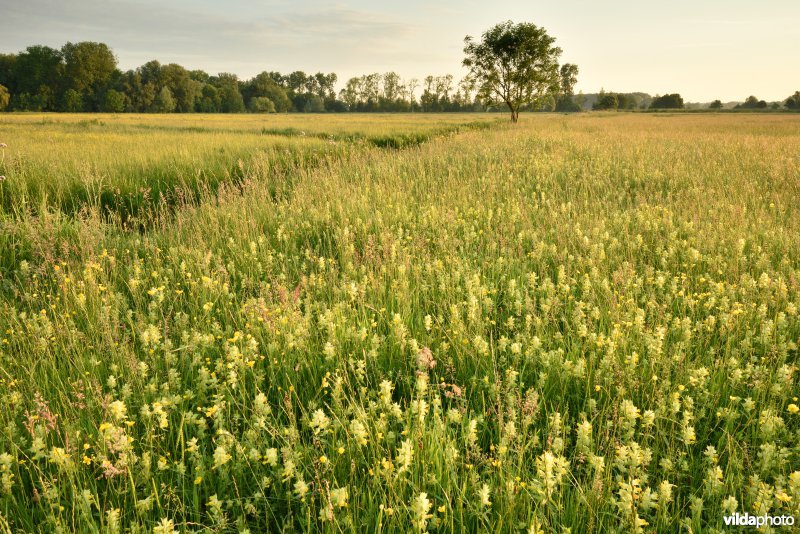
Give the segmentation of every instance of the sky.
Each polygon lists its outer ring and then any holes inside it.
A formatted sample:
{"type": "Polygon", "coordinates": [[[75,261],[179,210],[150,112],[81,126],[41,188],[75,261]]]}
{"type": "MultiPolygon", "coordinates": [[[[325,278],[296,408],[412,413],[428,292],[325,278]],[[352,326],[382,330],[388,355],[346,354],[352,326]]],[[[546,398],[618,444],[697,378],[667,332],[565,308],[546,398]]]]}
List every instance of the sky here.
{"type": "Polygon", "coordinates": [[[337,72],[340,87],[347,78],[373,72],[395,71],[405,78],[449,73],[461,78],[464,36],[477,36],[499,21],[530,22],[545,28],[563,50],[561,61],[578,64],[580,71],[576,90],[591,93],[599,90],[659,94],[680,92],[686,101],[743,100],[751,94],[768,101],[783,100],[800,88],[800,0],[674,0],[667,2],[616,0],[488,0],[327,1],[323,0],[0,0],[0,52],[17,52],[37,43],[60,48],[66,41],[101,41],[111,46],[123,71],[154,59],[214,73],[233,72],[245,80],[262,71],[337,72]]]}

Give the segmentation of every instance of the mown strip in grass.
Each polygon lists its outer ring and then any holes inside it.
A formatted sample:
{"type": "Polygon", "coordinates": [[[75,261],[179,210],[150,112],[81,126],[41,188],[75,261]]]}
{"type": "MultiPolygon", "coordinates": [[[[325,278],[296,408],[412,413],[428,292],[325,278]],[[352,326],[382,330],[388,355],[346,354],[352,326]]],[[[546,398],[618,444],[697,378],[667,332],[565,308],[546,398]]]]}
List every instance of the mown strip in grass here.
{"type": "Polygon", "coordinates": [[[435,138],[468,131],[485,130],[496,126],[499,121],[474,121],[468,123],[449,125],[417,132],[398,132],[386,134],[368,134],[357,132],[326,133],[322,132],[310,133],[295,127],[277,128],[262,128],[260,133],[265,134],[292,137],[315,137],[336,142],[363,142],[381,148],[401,149],[420,145],[435,138]]]}

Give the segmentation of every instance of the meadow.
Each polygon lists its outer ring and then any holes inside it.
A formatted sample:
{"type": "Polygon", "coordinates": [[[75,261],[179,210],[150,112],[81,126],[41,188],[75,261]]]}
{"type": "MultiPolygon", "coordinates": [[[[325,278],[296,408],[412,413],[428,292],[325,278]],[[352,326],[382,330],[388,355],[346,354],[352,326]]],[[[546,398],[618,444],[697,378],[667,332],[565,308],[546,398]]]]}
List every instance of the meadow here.
{"type": "Polygon", "coordinates": [[[800,516],[800,317],[800,117],[789,115],[590,114],[524,114],[517,126],[496,115],[180,116],[2,115],[0,127],[0,245],[0,532],[723,532],[727,514],[800,516]]]}
{"type": "Polygon", "coordinates": [[[215,194],[219,186],[237,187],[252,174],[271,181],[274,189],[280,189],[291,181],[298,168],[313,166],[326,156],[340,155],[353,147],[365,144],[394,148],[420,144],[432,137],[455,133],[461,129],[487,127],[496,117],[460,115],[418,119],[400,115],[390,115],[377,120],[353,120],[348,118],[244,116],[233,120],[220,115],[133,115],[37,114],[17,114],[0,117],[0,126],[7,137],[25,140],[23,144],[8,148],[4,173],[15,175],[0,192],[0,210],[7,212],[29,211],[53,207],[64,213],[75,214],[94,204],[101,213],[133,226],[151,222],[152,207],[199,200],[204,194],[215,194]]]}

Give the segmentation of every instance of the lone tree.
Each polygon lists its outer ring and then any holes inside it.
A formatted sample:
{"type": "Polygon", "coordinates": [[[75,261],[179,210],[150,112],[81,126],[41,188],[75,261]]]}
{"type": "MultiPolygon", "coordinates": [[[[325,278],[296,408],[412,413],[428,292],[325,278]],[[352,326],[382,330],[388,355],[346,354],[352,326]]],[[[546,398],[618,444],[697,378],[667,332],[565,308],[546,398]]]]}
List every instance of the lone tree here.
{"type": "Polygon", "coordinates": [[[545,99],[558,93],[561,80],[558,59],[562,51],[554,45],[555,39],[549,36],[544,29],[530,23],[515,24],[509,20],[491,28],[483,34],[479,43],[470,36],[465,37],[465,58],[462,64],[470,69],[470,76],[478,85],[478,97],[489,105],[506,105],[511,113],[511,121],[516,124],[521,106],[539,107],[545,99]]]}

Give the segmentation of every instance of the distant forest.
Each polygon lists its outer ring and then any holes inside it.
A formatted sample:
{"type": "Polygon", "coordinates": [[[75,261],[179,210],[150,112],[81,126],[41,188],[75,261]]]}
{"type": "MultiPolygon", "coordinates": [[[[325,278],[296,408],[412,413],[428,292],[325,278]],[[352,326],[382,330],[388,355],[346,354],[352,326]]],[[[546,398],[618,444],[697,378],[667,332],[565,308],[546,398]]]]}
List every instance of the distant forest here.
{"type": "MultiPolygon", "coordinates": [[[[177,64],[163,64],[154,60],[132,70],[121,71],[112,50],[103,42],[66,43],[61,49],[37,45],[16,54],[0,54],[0,110],[21,111],[180,113],[195,112],[213,113],[272,112],[399,112],[410,111],[433,112],[483,111],[488,109],[478,101],[474,84],[467,78],[457,81],[449,74],[404,80],[394,72],[368,74],[348,79],[337,93],[338,76],[334,73],[307,74],[299,70],[288,74],[265,71],[248,80],[241,80],[232,73],[210,74],[201,70],[189,70],[177,64]]],[[[752,96],[742,103],[685,104],[679,93],[653,97],[645,93],[616,93],[602,91],[598,94],[552,95],[533,111],[564,111],[628,109],[673,109],[707,107],[719,109],[736,107],[746,109],[800,109],[800,91],[782,102],[767,103],[752,96]]]]}
{"type": "Polygon", "coordinates": [[[334,73],[307,74],[301,70],[286,74],[265,71],[248,80],[240,80],[234,73],[211,74],[201,70],[189,70],[177,64],[163,64],[153,60],[134,70],[120,71],[114,53],[106,44],[93,42],[66,43],[60,50],[45,46],[32,46],[17,54],[0,54],[0,107],[11,111],[120,112],[189,112],[222,113],[259,112],[427,111],[470,111],[483,109],[475,100],[475,89],[465,79],[457,83],[451,75],[428,76],[423,79],[404,80],[394,72],[368,74],[347,80],[343,89],[336,91],[338,76],[334,73]]]}

